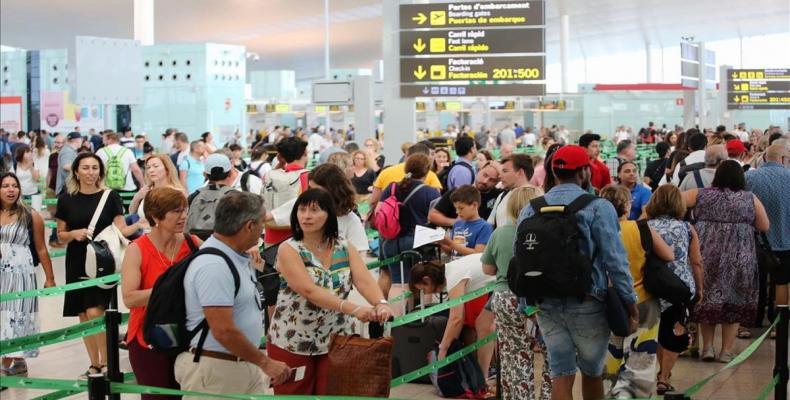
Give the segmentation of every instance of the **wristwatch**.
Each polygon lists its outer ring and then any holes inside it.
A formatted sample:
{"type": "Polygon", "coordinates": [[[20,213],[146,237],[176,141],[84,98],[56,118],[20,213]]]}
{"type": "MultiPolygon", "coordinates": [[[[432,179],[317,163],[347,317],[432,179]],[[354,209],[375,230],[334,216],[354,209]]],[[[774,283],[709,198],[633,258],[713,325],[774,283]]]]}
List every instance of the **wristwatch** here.
{"type": "Polygon", "coordinates": [[[383,305],[389,305],[389,302],[385,299],[381,299],[383,300],[379,300],[379,302],[374,306],[383,305]]]}

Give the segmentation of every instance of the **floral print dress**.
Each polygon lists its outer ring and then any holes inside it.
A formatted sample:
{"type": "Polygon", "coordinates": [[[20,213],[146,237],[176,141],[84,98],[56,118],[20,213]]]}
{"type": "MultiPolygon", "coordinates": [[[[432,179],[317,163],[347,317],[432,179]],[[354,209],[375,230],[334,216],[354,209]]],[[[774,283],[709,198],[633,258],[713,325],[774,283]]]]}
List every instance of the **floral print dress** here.
{"type": "MultiPolygon", "coordinates": [[[[30,249],[30,239],[27,225],[18,221],[13,223],[0,226],[0,293],[9,293],[36,289],[35,267],[30,249]]],[[[0,340],[7,340],[32,335],[39,332],[38,313],[38,304],[36,296],[22,299],[0,302],[0,340]]],[[[3,355],[3,357],[36,357],[39,353],[38,348],[3,355]]]]}
{"type": "MultiPolygon", "coordinates": [[[[269,333],[271,344],[291,353],[308,356],[327,354],[332,333],[351,334],[355,331],[355,320],[351,317],[339,312],[318,307],[287,286],[284,286],[279,294],[269,333]]],[[[307,272],[317,286],[322,287],[341,299],[347,299],[352,289],[352,280],[346,241],[341,239],[336,241],[332,252],[331,265],[327,267],[321,266],[321,261],[300,242],[290,238],[285,244],[294,248],[301,257],[306,267],[307,272]]]]}

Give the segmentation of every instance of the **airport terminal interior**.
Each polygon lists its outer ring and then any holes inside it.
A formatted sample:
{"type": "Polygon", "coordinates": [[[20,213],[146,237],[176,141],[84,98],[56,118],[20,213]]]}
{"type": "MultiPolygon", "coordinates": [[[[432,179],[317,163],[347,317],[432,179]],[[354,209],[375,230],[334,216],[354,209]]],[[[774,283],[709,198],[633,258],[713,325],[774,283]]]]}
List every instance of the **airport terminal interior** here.
{"type": "Polygon", "coordinates": [[[614,399],[788,400],[790,255],[790,0],[679,0],[0,0],[0,399],[426,399],[452,398],[521,400],[614,399]]]}

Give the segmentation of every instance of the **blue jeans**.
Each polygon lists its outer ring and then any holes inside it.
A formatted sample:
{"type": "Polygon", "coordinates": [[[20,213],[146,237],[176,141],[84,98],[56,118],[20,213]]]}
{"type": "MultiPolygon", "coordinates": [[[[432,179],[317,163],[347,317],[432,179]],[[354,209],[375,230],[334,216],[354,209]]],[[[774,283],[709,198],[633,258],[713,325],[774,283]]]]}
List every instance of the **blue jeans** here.
{"type": "MultiPolygon", "coordinates": [[[[383,240],[381,247],[381,259],[385,259],[396,256],[404,251],[413,249],[414,236],[403,236],[393,240],[383,240]]],[[[409,257],[404,257],[402,261],[403,265],[403,276],[401,276],[400,263],[395,263],[387,265],[386,267],[390,272],[392,284],[408,284],[410,277],[410,270],[412,266],[412,259],[409,257]]]]}
{"type": "Polygon", "coordinates": [[[578,368],[585,375],[591,377],[598,377],[602,375],[610,333],[609,327],[605,315],[605,303],[594,299],[588,299],[581,302],[574,298],[549,298],[539,304],[538,320],[548,352],[548,356],[552,378],[575,375],[578,368]]]}

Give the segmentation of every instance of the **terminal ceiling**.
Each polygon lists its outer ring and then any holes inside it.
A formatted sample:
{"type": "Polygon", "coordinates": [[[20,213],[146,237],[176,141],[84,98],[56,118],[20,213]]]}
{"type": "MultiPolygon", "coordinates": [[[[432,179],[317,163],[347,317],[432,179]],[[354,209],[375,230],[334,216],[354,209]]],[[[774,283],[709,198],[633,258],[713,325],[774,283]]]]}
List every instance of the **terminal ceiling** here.
{"type": "MultiPolygon", "coordinates": [[[[705,41],[790,32],[790,0],[556,0],[549,0],[547,10],[547,47],[549,63],[557,62],[559,51],[559,15],[566,12],[570,17],[571,58],[597,57],[612,53],[644,50],[647,41],[655,48],[677,46],[683,36],[705,41]]],[[[260,55],[260,61],[250,61],[249,69],[295,69],[298,79],[320,78],[323,70],[323,0],[160,0],[155,2],[155,38],[158,43],[205,41],[245,45],[249,51],[260,55]]],[[[57,48],[73,48],[75,35],[129,38],[133,36],[132,0],[0,0],[0,44],[30,49],[57,48]]],[[[375,59],[382,59],[382,0],[330,0],[331,26],[331,63],[333,68],[371,68],[375,59]]]]}

